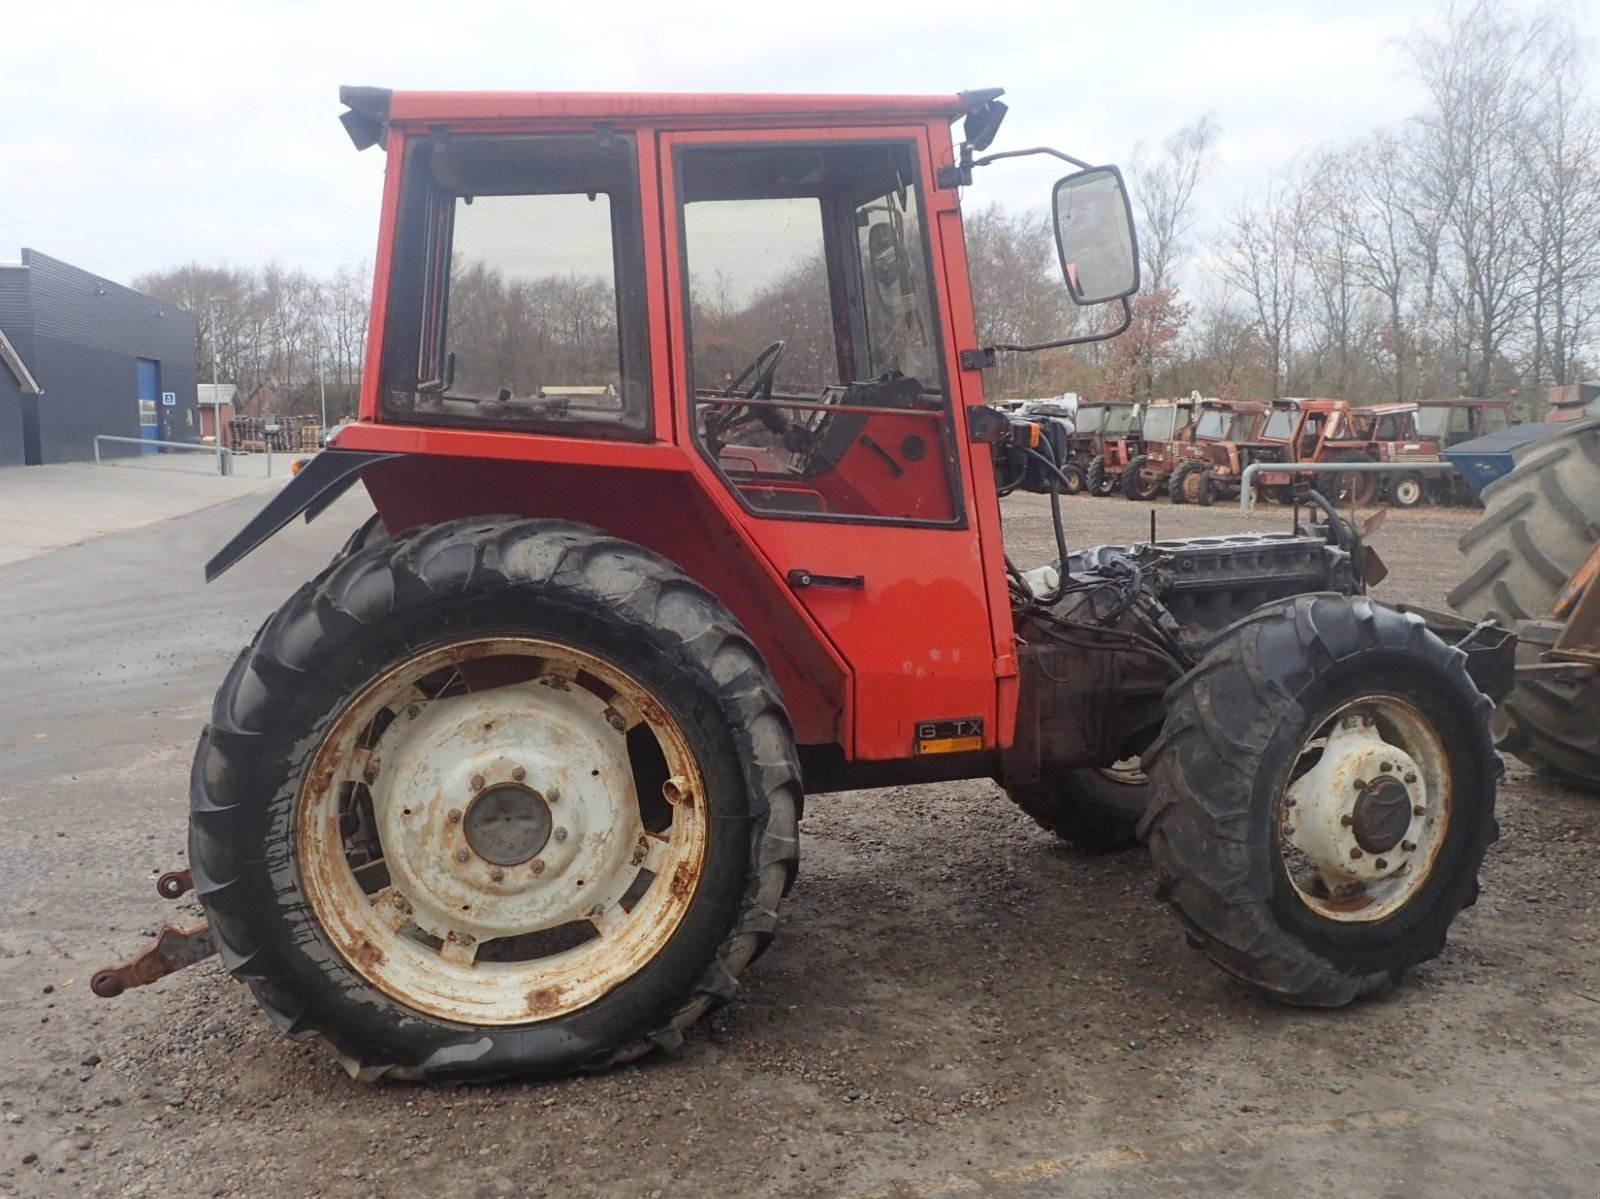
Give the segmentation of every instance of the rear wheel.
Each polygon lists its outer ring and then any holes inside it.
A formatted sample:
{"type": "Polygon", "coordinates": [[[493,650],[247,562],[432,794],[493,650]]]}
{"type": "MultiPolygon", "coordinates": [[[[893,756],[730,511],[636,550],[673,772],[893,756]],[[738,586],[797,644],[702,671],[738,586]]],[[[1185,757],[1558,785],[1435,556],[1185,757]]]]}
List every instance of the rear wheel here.
{"type": "Polygon", "coordinates": [[[1102,768],[1080,768],[1064,771],[1058,779],[1008,789],[1007,796],[1044,829],[1085,849],[1109,853],[1138,844],[1137,826],[1148,799],[1148,782],[1136,757],[1102,768]]]}
{"type": "Polygon", "coordinates": [[[1074,495],[1081,493],[1085,487],[1085,479],[1083,469],[1073,462],[1065,462],[1059,468],[1063,477],[1059,482],[1063,494],[1074,495]]]}
{"type": "Polygon", "coordinates": [[[1358,599],[1303,596],[1264,608],[1220,635],[1198,667],[1172,686],[1165,729],[1147,757],[1155,799],[1142,827],[1158,872],[1158,895],[1173,907],[1197,946],[1226,971],[1288,1003],[1333,1007],[1389,988],[1416,964],[1439,954],[1454,916],[1476,899],[1478,868],[1497,831],[1493,809],[1499,766],[1487,728],[1491,705],[1465,673],[1465,656],[1430,633],[1420,618],[1358,599]]]}
{"type": "MultiPolygon", "coordinates": [[[[1359,507],[1369,505],[1377,494],[1378,478],[1375,472],[1354,471],[1335,475],[1337,502],[1359,507]]],[[[1374,463],[1376,459],[1357,451],[1343,451],[1332,460],[1338,462],[1361,463],[1374,463]]]]}
{"type": "Polygon", "coordinates": [[[636,546],[566,522],[488,519],[433,526],[354,555],[301,589],[264,627],[228,674],[197,752],[192,785],[190,860],[224,960],[286,1033],[328,1041],[355,1076],[474,1080],[598,1068],[680,1043],[684,1028],[736,990],[738,973],[766,947],[795,865],[800,778],[786,716],[759,655],[718,601],[662,559],[636,546]]]}
{"type": "MultiPolygon", "coordinates": [[[[1448,595],[1450,606],[1472,620],[1491,618],[1510,624],[1546,616],[1563,584],[1584,562],[1600,535],[1600,423],[1585,421],[1541,443],[1508,475],[1483,491],[1484,514],[1458,543],[1468,562],[1465,580],[1448,595]]],[[[1564,682],[1548,680],[1521,680],[1501,702],[1502,747],[1535,768],[1590,790],[1600,789],[1600,681],[1564,682]]],[[[1549,645],[1549,635],[1535,636],[1519,643],[1518,661],[1532,664],[1549,645]]]]}
{"type": "Polygon", "coordinates": [[[1137,501],[1147,501],[1156,497],[1162,490],[1162,478],[1153,472],[1145,473],[1149,456],[1139,455],[1130,460],[1125,468],[1121,477],[1121,491],[1126,498],[1137,501]]]}

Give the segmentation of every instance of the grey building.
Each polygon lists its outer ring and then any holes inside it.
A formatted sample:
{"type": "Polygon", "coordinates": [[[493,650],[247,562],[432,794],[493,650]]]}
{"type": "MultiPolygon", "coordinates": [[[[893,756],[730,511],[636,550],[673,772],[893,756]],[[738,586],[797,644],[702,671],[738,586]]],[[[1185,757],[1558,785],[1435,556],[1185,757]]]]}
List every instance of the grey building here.
{"type": "MultiPolygon", "coordinates": [[[[95,434],[178,442],[198,441],[200,429],[196,406],[195,321],[189,313],[33,250],[23,248],[20,262],[0,264],[0,466],[74,461],[92,458],[95,434]]],[[[139,454],[138,446],[107,444],[104,454],[139,454]]]]}

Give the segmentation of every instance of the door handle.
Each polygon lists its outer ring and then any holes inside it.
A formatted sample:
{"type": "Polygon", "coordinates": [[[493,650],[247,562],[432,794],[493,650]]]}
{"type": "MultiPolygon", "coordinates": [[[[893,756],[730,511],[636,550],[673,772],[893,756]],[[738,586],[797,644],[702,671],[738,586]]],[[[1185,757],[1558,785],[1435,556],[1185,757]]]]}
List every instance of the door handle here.
{"type": "Polygon", "coordinates": [[[846,576],[822,574],[803,568],[795,568],[787,572],[786,581],[794,589],[817,587],[860,590],[864,588],[864,575],[846,576]]]}

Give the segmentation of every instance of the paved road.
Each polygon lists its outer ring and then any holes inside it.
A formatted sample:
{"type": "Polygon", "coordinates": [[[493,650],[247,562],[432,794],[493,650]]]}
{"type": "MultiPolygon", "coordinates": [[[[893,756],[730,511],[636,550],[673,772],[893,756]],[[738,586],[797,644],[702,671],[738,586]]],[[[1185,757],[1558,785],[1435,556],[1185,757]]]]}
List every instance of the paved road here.
{"type": "MultiPolygon", "coordinates": [[[[224,665],[267,613],[331,554],[364,511],[352,496],[312,526],[296,525],[211,587],[200,583],[200,565],[260,501],[247,499],[34,557],[0,570],[0,1195],[639,1195],[1072,1196],[1129,1195],[1600,1195],[1600,967],[1595,926],[1600,822],[1591,801],[1544,792],[1524,773],[1507,786],[1502,840],[1480,905],[1459,924],[1449,951],[1391,1000],[1332,1015],[1289,1012],[1245,995],[1189,952],[1153,903],[1138,854],[1093,859],[1053,846],[983,783],[816,798],[807,811],[805,869],[776,949],[754,971],[742,1001],[700,1030],[682,1058],[559,1084],[442,1090],[352,1085],[316,1050],[288,1044],[214,966],[105,1003],[86,994],[87,975],[173,913],[149,885],[158,871],[182,863],[187,758],[224,665]]],[[[1074,503],[1075,529],[1126,510],[1074,503]]],[[[1174,512],[1178,523],[1226,518],[1174,512]]]]}

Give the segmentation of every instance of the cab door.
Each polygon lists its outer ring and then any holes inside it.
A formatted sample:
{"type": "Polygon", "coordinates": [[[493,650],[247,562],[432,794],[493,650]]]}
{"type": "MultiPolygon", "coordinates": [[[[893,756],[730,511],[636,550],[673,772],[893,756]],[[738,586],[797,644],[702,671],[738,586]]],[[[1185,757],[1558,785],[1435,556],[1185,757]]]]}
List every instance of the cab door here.
{"type": "Polygon", "coordinates": [[[1009,638],[1009,611],[994,613],[975,519],[972,453],[950,375],[948,314],[930,244],[927,129],[727,131],[659,135],[676,430],[706,488],[740,524],[852,672],[841,738],[850,758],[880,760],[996,747],[997,619],[1009,638]]]}

